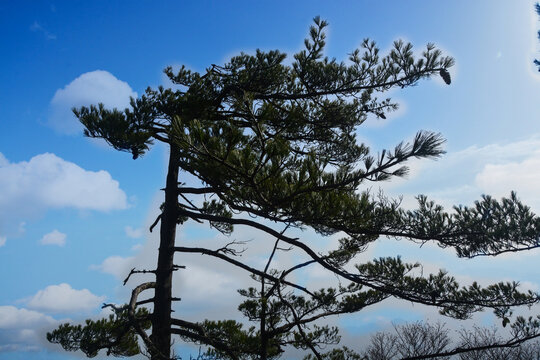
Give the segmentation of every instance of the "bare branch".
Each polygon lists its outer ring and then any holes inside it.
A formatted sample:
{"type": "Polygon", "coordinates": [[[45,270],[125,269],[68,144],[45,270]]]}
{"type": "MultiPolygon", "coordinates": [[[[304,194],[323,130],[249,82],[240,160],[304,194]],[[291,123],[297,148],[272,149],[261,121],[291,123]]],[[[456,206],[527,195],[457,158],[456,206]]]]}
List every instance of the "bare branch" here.
{"type": "Polygon", "coordinates": [[[162,216],[162,214],[159,214],[151,226],[150,225],[149,231],[152,232],[154,227],[155,227],[161,218],[162,216]]]}
{"type": "Polygon", "coordinates": [[[216,189],[212,187],[199,188],[189,187],[179,187],[178,190],[180,194],[206,194],[213,193],[217,190],[216,189]]]}
{"type": "Polygon", "coordinates": [[[230,246],[235,245],[244,245],[248,242],[244,241],[238,241],[234,240],[234,241],[228,243],[223,247],[215,251],[235,256],[239,256],[246,251],[246,247],[241,250],[237,250],[232,248],[230,248],[230,246]]]}
{"type": "Polygon", "coordinates": [[[159,348],[158,350],[144,330],[136,320],[135,314],[135,310],[137,305],[137,300],[138,296],[141,292],[151,288],[155,288],[156,284],[155,282],[147,282],[138,286],[133,289],[130,301],[128,308],[128,314],[132,325],[136,331],[143,340],[145,344],[148,348],[152,349],[158,353],[160,353],[159,348]]]}
{"type": "Polygon", "coordinates": [[[155,274],[157,272],[154,270],[135,270],[135,268],[132,268],[130,272],[126,278],[124,279],[123,284],[125,286],[131,276],[131,275],[141,273],[151,273],[155,274]]]}
{"type": "Polygon", "coordinates": [[[229,257],[217,251],[211,250],[205,248],[187,247],[175,247],[174,250],[179,252],[190,253],[199,253],[204,255],[208,255],[222,259],[255,275],[257,275],[277,283],[282,283],[288,285],[304,292],[310,295],[315,297],[315,294],[314,294],[306,288],[282,279],[277,278],[257,269],[251,267],[243,263],[229,257]]]}

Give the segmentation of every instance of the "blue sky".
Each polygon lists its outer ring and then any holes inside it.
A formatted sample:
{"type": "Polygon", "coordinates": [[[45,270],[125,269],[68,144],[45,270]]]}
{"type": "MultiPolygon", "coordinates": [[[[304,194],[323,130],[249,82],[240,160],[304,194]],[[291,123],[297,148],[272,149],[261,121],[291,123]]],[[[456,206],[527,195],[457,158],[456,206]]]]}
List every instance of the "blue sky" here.
{"type": "MultiPolygon", "coordinates": [[[[130,96],[141,95],[147,86],[169,85],[161,70],[168,65],[182,65],[201,71],[211,64],[220,64],[241,51],[280,49],[289,53],[300,50],[312,18],[317,15],[329,21],[327,56],[343,59],[368,36],[386,50],[397,37],[411,41],[419,51],[431,41],[456,59],[451,87],[436,79],[422,82],[416,87],[389,93],[402,107],[385,121],[370,119],[358,133],[374,150],[392,146],[423,129],[441,132],[446,137],[446,156],[438,161],[412,162],[410,178],[383,185],[390,194],[404,196],[404,206],[413,206],[413,196],[424,192],[445,205],[469,204],[485,192],[500,197],[515,189],[524,201],[540,212],[540,121],[540,76],[531,61],[540,54],[536,33],[540,26],[531,1],[317,1],[138,1],[21,1],[0,3],[0,48],[0,85],[0,359],[68,359],[81,357],[45,343],[44,332],[66,319],[74,321],[99,316],[101,302],[125,302],[130,287],[123,288],[120,282],[134,264],[153,266],[157,239],[147,231],[159,208],[167,155],[160,145],[135,162],[129,154],[116,152],[99,141],[85,139],[70,107],[99,102],[123,108],[130,96]]],[[[445,267],[466,283],[475,276],[485,283],[515,278],[531,289],[540,290],[534,259],[539,252],[506,256],[500,259],[456,260],[451,252],[428,246],[421,249],[396,241],[378,241],[364,257],[401,254],[406,260],[422,260],[430,270],[445,267]]],[[[224,265],[197,258],[185,258],[189,271],[179,276],[177,289],[184,300],[178,309],[194,319],[224,316],[237,317],[234,290],[241,286],[236,273],[224,265]]],[[[434,316],[432,310],[391,302],[341,322],[348,337],[383,329],[393,320],[411,320],[434,316]]],[[[216,247],[223,240],[205,227],[190,224],[179,230],[181,242],[216,247]]],[[[252,261],[257,264],[268,247],[257,233],[239,229],[237,239],[253,239],[252,261]]],[[[302,235],[323,247],[332,245],[309,232],[302,235]]],[[[320,282],[326,275],[309,271],[305,275],[320,282]]]]}

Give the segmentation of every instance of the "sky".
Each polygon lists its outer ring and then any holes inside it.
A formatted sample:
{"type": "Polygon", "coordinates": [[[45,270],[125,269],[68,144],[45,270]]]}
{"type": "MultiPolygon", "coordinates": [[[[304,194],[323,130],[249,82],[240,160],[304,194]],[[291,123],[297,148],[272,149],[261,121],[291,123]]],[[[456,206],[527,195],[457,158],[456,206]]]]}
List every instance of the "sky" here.
{"type": "MultiPolygon", "coordinates": [[[[103,317],[102,303],[125,303],[132,286],[145,278],[141,276],[122,287],[122,281],[132,267],[153,268],[158,238],[147,230],[159,212],[166,169],[167,148],[157,145],[143,157],[133,162],[130,154],[116,152],[103,142],[85,138],[70,108],[102,102],[109,107],[126,108],[130,97],[140,96],[148,86],[170,85],[162,71],[168,64],[202,71],[212,64],[221,64],[240,52],[279,49],[291,54],[301,49],[313,17],[319,15],[329,22],[326,55],[343,61],[366,37],[375,40],[384,52],[399,38],[412,42],[419,52],[430,42],[455,58],[450,87],[437,78],[420,82],[417,86],[388,93],[401,107],[385,121],[370,118],[358,131],[358,137],[377,152],[413,137],[419,129],[443,133],[447,154],[439,160],[412,161],[409,177],[381,185],[389,195],[403,196],[403,206],[412,208],[416,194],[425,194],[449,208],[455,204],[469,205],[483,194],[503,197],[515,189],[522,200],[540,213],[540,101],[540,76],[532,61],[540,56],[537,32],[540,26],[532,1],[461,0],[453,1],[227,1],[0,1],[0,69],[0,290],[0,359],[81,359],[81,353],[68,353],[46,342],[44,334],[64,322],[103,317]]],[[[483,285],[502,280],[519,280],[525,289],[540,290],[537,265],[538,250],[494,258],[465,260],[429,244],[421,248],[402,241],[380,239],[358,261],[396,254],[408,261],[423,261],[425,271],[445,268],[465,284],[478,279],[483,285]]],[[[188,267],[175,279],[175,290],[183,300],[175,310],[190,320],[238,318],[236,289],[250,283],[242,274],[228,266],[200,257],[186,257],[178,260],[188,267]]],[[[358,314],[333,320],[342,328],[345,342],[352,342],[397,323],[436,317],[435,310],[391,300],[358,314]]],[[[178,243],[216,248],[229,241],[201,225],[188,223],[178,229],[178,243]]],[[[251,240],[245,261],[261,265],[273,240],[248,229],[239,228],[233,238],[251,240]]],[[[323,249],[335,246],[335,238],[323,239],[308,230],[300,236],[323,249]]],[[[311,284],[330,282],[328,274],[310,268],[300,275],[311,284]]],[[[473,320],[489,325],[494,319],[486,312],[473,320]]],[[[276,260],[282,265],[295,260],[292,253],[276,260]]],[[[179,347],[177,352],[184,354],[196,349],[179,347]]]]}

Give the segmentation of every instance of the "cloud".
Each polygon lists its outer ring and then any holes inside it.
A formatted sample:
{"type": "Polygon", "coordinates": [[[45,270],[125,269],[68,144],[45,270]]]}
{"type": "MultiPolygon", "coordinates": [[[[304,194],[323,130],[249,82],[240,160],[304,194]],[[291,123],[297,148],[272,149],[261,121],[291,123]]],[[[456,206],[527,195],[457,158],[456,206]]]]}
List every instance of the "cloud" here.
{"type": "Polygon", "coordinates": [[[13,306],[0,306],[0,353],[11,351],[33,351],[41,349],[40,345],[44,343],[45,336],[45,332],[55,327],[59,323],[55,319],[42,313],[22,308],[17,308],[13,306]]]}
{"type": "Polygon", "coordinates": [[[58,285],[51,285],[42,290],[39,291],[27,301],[27,305],[30,309],[39,310],[48,313],[75,313],[83,311],[90,311],[96,309],[104,300],[106,296],[97,296],[93,294],[87,289],[78,290],[74,289],[67,283],[62,283],[58,285]]]}
{"type": "Polygon", "coordinates": [[[43,34],[47,40],[56,40],[56,35],[51,33],[36,21],[30,26],[30,30],[34,32],[38,32],[43,34]]]}
{"type": "Polygon", "coordinates": [[[0,236],[0,247],[4,246],[6,244],[7,238],[4,236],[0,236]]]}
{"type": "Polygon", "coordinates": [[[51,245],[64,246],[66,241],[66,234],[62,233],[57,230],[53,230],[53,231],[49,233],[44,235],[40,241],[41,245],[51,245]]]}
{"type": "Polygon", "coordinates": [[[13,306],[0,306],[0,329],[21,329],[28,328],[34,326],[39,323],[52,324],[56,322],[52,317],[45,315],[36,311],[29,310],[22,308],[20,309],[13,306]]]}
{"type": "Polygon", "coordinates": [[[138,239],[136,238],[141,238],[143,234],[143,230],[144,229],[140,228],[135,229],[130,226],[126,226],[125,228],[125,232],[128,237],[138,239]]]}
{"type": "Polygon", "coordinates": [[[97,70],[90,72],[84,73],[63,88],[57,90],[50,104],[50,108],[49,125],[59,132],[66,134],[74,134],[81,131],[82,126],[73,114],[71,109],[74,107],[87,106],[94,104],[102,103],[108,108],[118,108],[122,110],[130,106],[130,97],[137,98],[137,93],[132,90],[128,83],[120,80],[110,73],[102,70],[97,70]]]}
{"type": "Polygon", "coordinates": [[[224,271],[227,267],[220,268],[219,266],[205,266],[213,263],[210,261],[200,261],[202,266],[198,266],[194,262],[190,261],[191,264],[188,263],[186,270],[182,270],[176,279],[178,287],[176,290],[180,293],[189,294],[189,298],[193,298],[200,300],[204,299],[210,302],[230,296],[230,291],[235,292],[239,283],[238,279],[228,274],[224,271]]]}
{"type": "Polygon", "coordinates": [[[8,166],[9,164],[9,162],[5,156],[1,153],[0,154],[0,167],[8,166]]]}
{"type": "Polygon", "coordinates": [[[10,163],[6,160],[2,164],[0,156],[0,189],[4,190],[0,192],[0,231],[5,237],[10,235],[4,231],[6,226],[10,226],[10,231],[17,233],[19,225],[24,219],[41,215],[49,209],[72,208],[82,210],[108,211],[127,208],[127,195],[120,189],[118,181],[114,180],[108,172],[102,170],[96,172],[86,170],[51,153],[45,153],[33,157],[28,162],[10,163]]]}
{"type": "Polygon", "coordinates": [[[486,164],[480,173],[476,176],[475,183],[479,188],[492,195],[497,197],[506,196],[513,190],[517,192],[519,196],[528,202],[536,204],[540,204],[540,194],[538,191],[538,184],[540,184],[540,152],[532,154],[527,158],[519,162],[510,162],[502,164],[486,164]]]}
{"type": "Polygon", "coordinates": [[[93,270],[97,270],[113,275],[118,279],[124,279],[127,275],[133,266],[135,258],[133,257],[110,256],[103,261],[100,265],[92,265],[90,268],[93,270]]]}
{"type": "Polygon", "coordinates": [[[143,245],[141,244],[136,244],[132,246],[131,249],[133,251],[138,251],[142,249],[143,247],[143,245]]]}
{"type": "Polygon", "coordinates": [[[540,180],[540,136],[536,134],[526,139],[502,144],[496,143],[480,147],[472,146],[463,150],[446,154],[439,161],[417,160],[411,162],[411,174],[405,179],[396,179],[389,183],[381,184],[381,187],[394,196],[405,194],[404,202],[405,206],[416,206],[416,202],[412,197],[423,193],[447,207],[457,204],[470,205],[474,200],[478,200],[482,194],[489,194],[497,197],[508,196],[512,190],[517,191],[518,196],[536,211],[540,211],[540,198],[536,186],[540,180]]]}

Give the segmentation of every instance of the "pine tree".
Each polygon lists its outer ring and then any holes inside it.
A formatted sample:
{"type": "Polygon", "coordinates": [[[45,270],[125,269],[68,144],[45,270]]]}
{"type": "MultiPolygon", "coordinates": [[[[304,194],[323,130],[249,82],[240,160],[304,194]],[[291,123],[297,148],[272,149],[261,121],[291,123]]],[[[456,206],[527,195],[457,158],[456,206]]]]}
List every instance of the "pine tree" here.
{"type": "Polygon", "coordinates": [[[210,66],[204,73],[168,68],[164,71],[177,88],[147,89],[144,95],[131,101],[130,110],[105,109],[102,104],[74,110],[89,137],[102,138],[117,150],[131,153],[134,159],[144,155],[155,141],[166,143],[170,151],[162,209],[151,230],[160,223],[160,243],[156,269],[131,271],[128,277],[139,272],[152,272],[156,280],[135,287],[128,305],[114,307],[115,315],[99,324],[89,323],[84,327],[67,324],[48,334],[48,339],[70,350],[80,349],[92,357],[101,348],[112,354],[128,356],[140,351],[133,340],[139,336],[152,360],[171,359],[171,336],[208,346],[208,358],[245,359],[277,359],[288,345],[305,350],[322,359],[318,345],[339,343],[338,329],[315,324],[322,317],[356,312],[391,297],[436,307],[445,315],[464,320],[481,309],[491,308],[506,326],[513,307],[538,303],[538,294],[518,291],[516,283],[499,283],[484,288],[475,283],[463,288],[445,271],[423,277],[413,272],[420,264],[405,264],[399,257],[383,258],[358,265],[353,273],[345,266],[382,235],[423,243],[431,240],[443,247],[454,247],[459,257],[491,255],[537,247],[540,221],[514,194],[500,202],[486,196],[472,207],[458,207],[451,213],[420,195],[418,210],[404,211],[397,202],[368,192],[365,184],[405,176],[408,170],[405,164],[410,158],[437,158],[444,153],[442,135],[421,130],[412,140],[375,154],[355,138],[357,129],[370,115],[383,119],[398,106],[390,100],[376,97],[393,88],[406,88],[434,75],[451,84],[449,69],[454,62],[429,43],[419,58],[415,58],[411,44],[396,40],[388,54],[383,56],[374,42],[367,40],[342,63],[324,56],[326,22],[316,17],[305,42],[305,49],[295,54],[291,65],[285,64],[286,54],[276,50],[235,56],[227,64],[210,66]],[[259,285],[239,292],[247,298],[238,309],[258,326],[247,328],[233,320],[191,322],[171,316],[172,302],[177,299],[173,293],[174,254],[178,252],[210,255],[245,270],[259,285]],[[224,234],[231,234],[236,226],[248,226],[275,237],[274,249],[264,269],[256,269],[241,261],[234,241],[216,250],[181,246],[176,239],[176,227],[189,220],[206,223],[224,234]],[[320,290],[308,289],[290,280],[290,274],[307,266],[319,266],[339,277],[344,285],[320,290]],[[323,236],[344,234],[334,250],[324,254],[317,253],[306,240],[289,235],[289,229],[311,228],[323,236]],[[271,260],[282,245],[302,250],[310,259],[287,269],[273,269],[271,260]],[[198,187],[187,187],[181,180],[186,173],[201,181],[198,187]],[[139,293],[153,289],[154,295],[150,300],[138,301],[139,293]],[[154,310],[140,310],[151,301],[154,310]]]}

